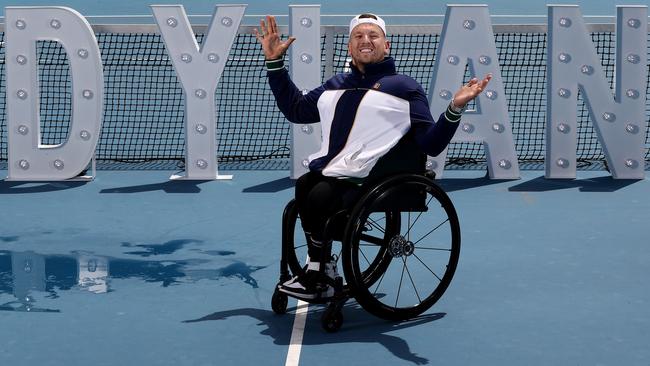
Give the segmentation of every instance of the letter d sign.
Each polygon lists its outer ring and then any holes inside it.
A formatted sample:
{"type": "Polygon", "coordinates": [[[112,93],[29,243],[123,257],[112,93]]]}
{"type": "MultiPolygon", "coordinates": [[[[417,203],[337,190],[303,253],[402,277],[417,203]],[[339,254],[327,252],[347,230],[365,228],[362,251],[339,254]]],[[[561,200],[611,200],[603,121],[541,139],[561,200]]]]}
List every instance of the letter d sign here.
{"type": "Polygon", "coordinates": [[[76,11],[63,7],[7,7],[5,11],[7,102],[8,180],[34,181],[39,180],[62,180],[72,178],[85,169],[93,156],[99,138],[103,109],[103,74],[100,53],[95,36],[88,22],[76,11]],[[72,88],[72,115],[67,140],[60,145],[42,145],[40,137],[39,90],[36,45],[38,40],[51,40],[60,43],[66,51],[71,72],[72,88]]]}

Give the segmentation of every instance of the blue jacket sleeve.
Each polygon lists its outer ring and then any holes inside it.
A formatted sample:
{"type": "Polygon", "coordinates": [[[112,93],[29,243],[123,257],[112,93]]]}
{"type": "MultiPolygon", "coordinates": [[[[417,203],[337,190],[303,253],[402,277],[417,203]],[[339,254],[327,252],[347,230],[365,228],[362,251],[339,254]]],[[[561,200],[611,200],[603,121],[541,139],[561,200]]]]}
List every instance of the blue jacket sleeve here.
{"type": "Polygon", "coordinates": [[[318,99],[325,89],[323,85],[304,95],[296,86],[290,78],[289,74],[285,67],[279,70],[267,71],[269,84],[276,100],[277,105],[280,110],[289,121],[293,123],[302,123],[300,124],[320,122],[320,118],[317,105],[318,99]]]}
{"type": "Polygon", "coordinates": [[[411,94],[409,99],[411,120],[411,130],[416,141],[422,151],[431,156],[436,156],[444,150],[452,139],[459,124],[460,114],[455,113],[449,109],[441,114],[436,123],[431,114],[429,104],[422,88],[419,85],[411,94]]]}

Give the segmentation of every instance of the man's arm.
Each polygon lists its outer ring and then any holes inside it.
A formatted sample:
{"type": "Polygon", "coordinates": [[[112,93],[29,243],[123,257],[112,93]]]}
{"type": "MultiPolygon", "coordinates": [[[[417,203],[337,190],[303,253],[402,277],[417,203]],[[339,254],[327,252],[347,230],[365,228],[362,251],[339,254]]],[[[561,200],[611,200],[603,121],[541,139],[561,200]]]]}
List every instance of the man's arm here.
{"type": "MultiPolygon", "coordinates": [[[[267,74],[270,86],[279,109],[291,123],[314,123],[320,121],[320,116],[318,111],[317,102],[324,89],[323,85],[317,88],[304,95],[296,86],[290,78],[287,69],[282,66],[278,69],[273,69],[269,67],[269,63],[267,61],[267,74]]],[[[276,65],[283,62],[281,61],[275,61],[276,65]]]]}
{"type": "Polygon", "coordinates": [[[462,113],[467,103],[475,98],[482,92],[489,82],[493,75],[487,74],[481,82],[476,78],[471,79],[468,83],[462,86],[455,94],[451,102],[446,109],[439,117],[437,122],[434,121],[431,115],[428,101],[421,87],[418,87],[410,101],[411,120],[415,139],[422,151],[431,156],[436,156],[442,152],[447,146],[451,140],[459,124],[462,113]]]}
{"type": "Polygon", "coordinates": [[[450,105],[445,112],[441,113],[436,122],[431,115],[430,109],[427,98],[422,89],[419,86],[410,101],[411,129],[415,140],[422,151],[428,155],[433,156],[439,155],[447,146],[457,130],[462,113],[453,112],[450,105]]]}
{"type": "Polygon", "coordinates": [[[276,100],[277,105],[281,111],[290,122],[299,123],[312,123],[320,121],[317,105],[318,98],[324,89],[322,86],[305,95],[296,86],[290,78],[288,72],[284,66],[284,56],[287,50],[296,38],[290,36],[286,41],[282,41],[279,34],[277,24],[273,16],[267,16],[265,21],[260,19],[260,30],[254,29],[254,33],[258,41],[262,46],[265,57],[269,84],[276,100]]]}

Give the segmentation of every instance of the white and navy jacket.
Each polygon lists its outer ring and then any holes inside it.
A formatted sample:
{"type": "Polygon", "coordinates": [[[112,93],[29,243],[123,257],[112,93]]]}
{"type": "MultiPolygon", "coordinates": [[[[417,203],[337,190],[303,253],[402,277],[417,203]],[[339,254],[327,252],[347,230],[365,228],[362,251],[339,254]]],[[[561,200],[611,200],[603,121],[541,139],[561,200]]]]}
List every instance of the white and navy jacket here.
{"type": "Polygon", "coordinates": [[[394,60],[387,56],[382,62],[366,65],[364,74],[351,64],[351,72],[336,75],[317,88],[304,95],[291,80],[281,60],[267,62],[269,83],[279,108],[289,121],[295,123],[309,123],[322,122],[322,145],[320,150],[309,157],[309,170],[321,171],[325,176],[359,178],[366,178],[378,160],[407,135],[415,142],[423,153],[435,156],[444,150],[456,131],[461,115],[449,109],[440,115],[437,123],[432,117],[426,95],[420,85],[410,77],[396,74],[394,60]]]}

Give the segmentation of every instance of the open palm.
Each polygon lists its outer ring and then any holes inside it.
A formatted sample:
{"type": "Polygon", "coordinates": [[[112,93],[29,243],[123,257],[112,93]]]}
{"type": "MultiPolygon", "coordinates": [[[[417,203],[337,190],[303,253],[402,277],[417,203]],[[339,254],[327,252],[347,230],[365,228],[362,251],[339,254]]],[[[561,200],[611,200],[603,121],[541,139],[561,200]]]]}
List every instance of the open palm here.
{"type": "Polygon", "coordinates": [[[478,78],[473,78],[466,84],[461,87],[455,94],[453,100],[455,106],[460,108],[465,106],[469,102],[478,96],[485,88],[493,76],[491,74],[487,74],[483,79],[484,80],[479,81],[478,78]]]}
{"type": "Polygon", "coordinates": [[[267,60],[275,60],[283,57],[290,45],[295,41],[295,37],[289,37],[286,41],[282,41],[279,34],[277,24],[273,16],[266,16],[266,23],[264,20],[260,20],[260,30],[254,28],[254,34],[259,42],[262,46],[263,52],[267,60]]]}

